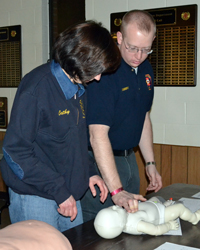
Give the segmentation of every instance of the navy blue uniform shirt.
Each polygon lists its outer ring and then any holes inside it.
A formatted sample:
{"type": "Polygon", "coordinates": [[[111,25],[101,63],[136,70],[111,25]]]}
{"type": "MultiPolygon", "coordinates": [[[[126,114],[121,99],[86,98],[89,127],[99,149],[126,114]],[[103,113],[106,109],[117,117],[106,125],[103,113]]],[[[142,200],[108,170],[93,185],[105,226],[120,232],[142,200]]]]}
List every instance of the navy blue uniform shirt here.
{"type": "Polygon", "coordinates": [[[146,114],[151,108],[154,92],[153,85],[154,77],[152,68],[148,60],[146,60],[138,67],[137,76],[132,68],[122,59],[121,65],[120,66],[115,73],[104,75],[103,74],[99,82],[94,81],[88,85],[87,90],[88,103],[87,110],[87,125],[96,124],[102,124],[110,127],[109,136],[113,150],[123,150],[132,148],[138,145],[141,135],[146,114]]]}

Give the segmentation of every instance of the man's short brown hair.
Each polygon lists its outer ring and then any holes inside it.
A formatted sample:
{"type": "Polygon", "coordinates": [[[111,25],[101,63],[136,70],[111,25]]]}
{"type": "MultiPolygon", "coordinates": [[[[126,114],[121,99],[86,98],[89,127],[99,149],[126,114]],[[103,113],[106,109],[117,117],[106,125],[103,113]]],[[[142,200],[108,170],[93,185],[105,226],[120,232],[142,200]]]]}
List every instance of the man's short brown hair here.
{"type": "Polygon", "coordinates": [[[120,29],[121,32],[124,36],[125,34],[126,26],[129,24],[135,23],[137,26],[139,30],[149,33],[154,29],[155,35],[156,33],[156,24],[154,19],[152,15],[146,11],[142,10],[132,10],[128,12],[123,16],[122,23],[120,29]]]}

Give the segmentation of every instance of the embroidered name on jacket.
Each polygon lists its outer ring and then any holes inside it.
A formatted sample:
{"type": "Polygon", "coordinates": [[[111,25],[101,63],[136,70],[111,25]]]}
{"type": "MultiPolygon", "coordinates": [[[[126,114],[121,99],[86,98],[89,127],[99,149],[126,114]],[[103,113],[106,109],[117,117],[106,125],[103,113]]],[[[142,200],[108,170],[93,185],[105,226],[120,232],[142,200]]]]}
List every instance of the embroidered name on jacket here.
{"type": "Polygon", "coordinates": [[[80,105],[80,106],[82,113],[83,116],[81,117],[85,118],[85,113],[84,106],[82,100],[79,101],[80,105]]]}
{"type": "Polygon", "coordinates": [[[129,86],[122,88],[122,91],[125,91],[129,89],[129,86]]]}
{"type": "Polygon", "coordinates": [[[68,116],[70,112],[71,111],[66,109],[63,111],[59,110],[58,114],[59,116],[67,114],[68,116]]]}

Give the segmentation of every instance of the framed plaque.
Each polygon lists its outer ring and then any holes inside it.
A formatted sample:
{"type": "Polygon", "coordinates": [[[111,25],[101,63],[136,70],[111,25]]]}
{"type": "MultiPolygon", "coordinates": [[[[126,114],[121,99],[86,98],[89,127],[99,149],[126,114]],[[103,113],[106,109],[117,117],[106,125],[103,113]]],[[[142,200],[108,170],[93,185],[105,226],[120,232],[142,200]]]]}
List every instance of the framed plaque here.
{"type": "Polygon", "coordinates": [[[19,84],[21,80],[21,29],[21,25],[18,25],[14,26],[0,27],[0,87],[18,87],[19,84]]]}
{"type": "Polygon", "coordinates": [[[67,28],[76,23],[85,21],[85,0],[77,0],[73,1],[69,0],[49,0],[49,32],[50,58],[52,58],[52,47],[54,43],[57,36],[63,31],[67,28]]]}
{"type": "MultiPolygon", "coordinates": [[[[154,86],[196,86],[197,64],[197,4],[192,5],[188,5],[146,10],[154,17],[156,23],[157,29],[156,37],[152,45],[153,53],[148,58],[154,70],[154,86]]],[[[111,34],[115,40],[116,38],[116,33],[120,28],[122,17],[127,12],[111,13],[111,34]]]]}
{"type": "Polygon", "coordinates": [[[7,112],[8,114],[7,105],[7,98],[5,97],[0,97],[0,128],[2,128],[6,129],[8,124],[8,116],[7,112]]]}

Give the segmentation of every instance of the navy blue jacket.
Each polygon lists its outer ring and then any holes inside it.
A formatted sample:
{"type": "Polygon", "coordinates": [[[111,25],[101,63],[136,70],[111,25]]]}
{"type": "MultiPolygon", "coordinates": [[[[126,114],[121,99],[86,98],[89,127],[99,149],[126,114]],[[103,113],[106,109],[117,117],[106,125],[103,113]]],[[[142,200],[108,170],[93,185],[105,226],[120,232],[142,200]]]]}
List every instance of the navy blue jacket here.
{"type": "Polygon", "coordinates": [[[61,78],[56,78],[52,73],[51,64],[47,63],[33,70],[22,79],[17,91],[12,110],[10,122],[4,139],[3,148],[4,156],[0,164],[3,178],[7,186],[11,187],[14,191],[20,194],[38,195],[45,198],[55,200],[59,205],[72,195],[76,200],[80,199],[89,186],[89,177],[95,174],[93,167],[91,163],[91,173],[89,170],[89,162],[87,150],[87,140],[85,110],[86,95],[76,95],[76,99],[73,97],[67,100],[66,96],[68,93],[65,88],[66,82],[58,81],[63,79],[62,71],[60,67],[61,78]]]}

